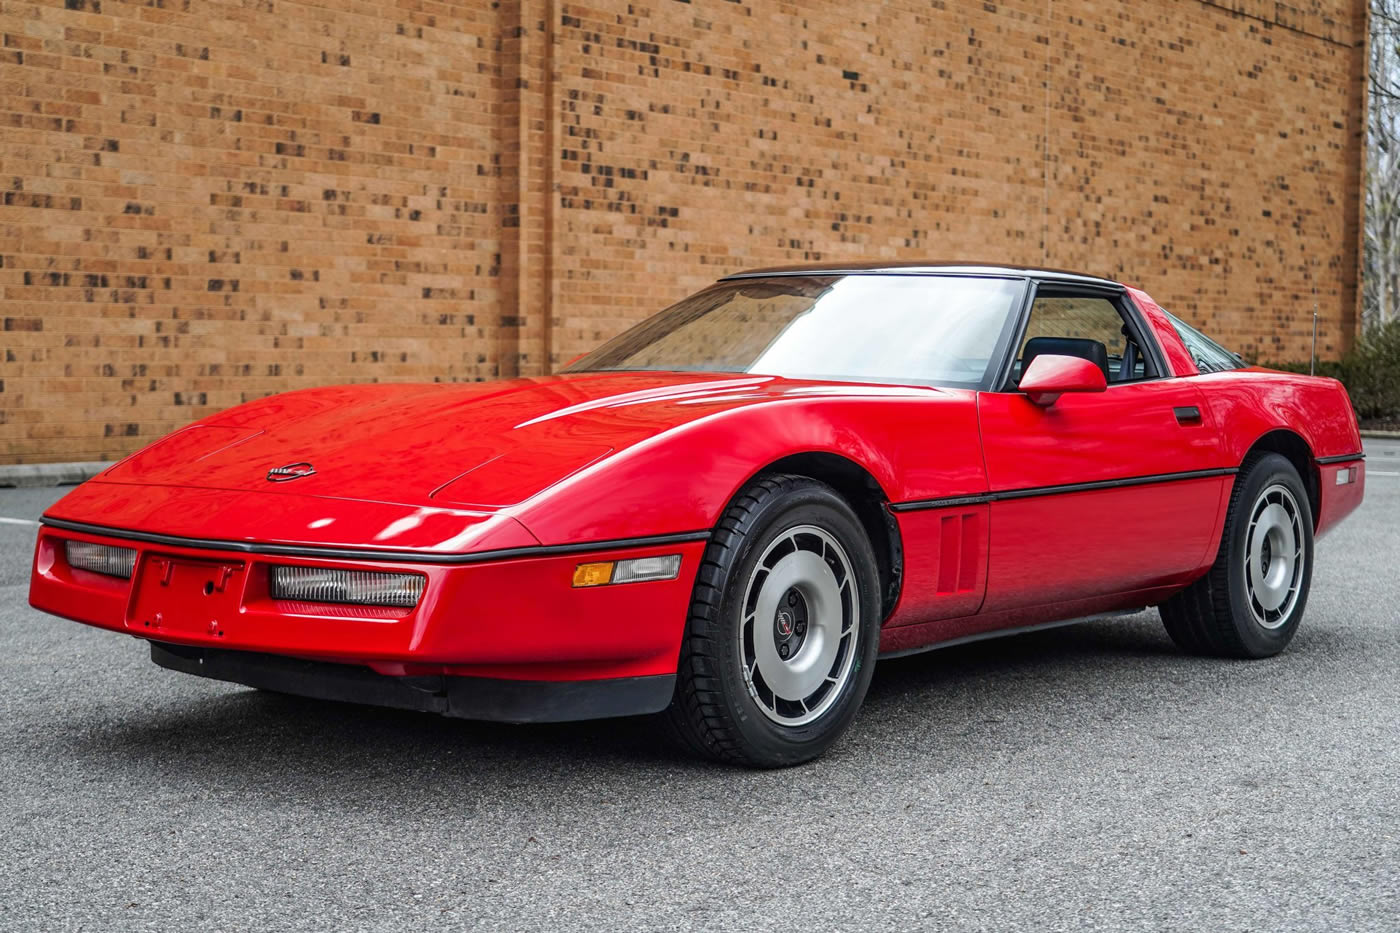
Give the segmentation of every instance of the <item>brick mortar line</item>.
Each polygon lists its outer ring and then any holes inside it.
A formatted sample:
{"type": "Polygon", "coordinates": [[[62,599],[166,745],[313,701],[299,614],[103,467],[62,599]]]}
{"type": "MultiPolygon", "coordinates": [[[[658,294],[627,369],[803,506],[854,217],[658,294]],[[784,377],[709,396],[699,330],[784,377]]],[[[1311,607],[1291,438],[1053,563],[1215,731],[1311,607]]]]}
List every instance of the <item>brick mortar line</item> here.
{"type": "Polygon", "coordinates": [[[1332,44],[1350,50],[1356,48],[1356,43],[1350,43],[1312,32],[1302,28],[1293,26],[1252,13],[1226,6],[1214,0],[1197,0],[1201,5],[1233,15],[1263,23],[1267,25],[1332,44]]]}

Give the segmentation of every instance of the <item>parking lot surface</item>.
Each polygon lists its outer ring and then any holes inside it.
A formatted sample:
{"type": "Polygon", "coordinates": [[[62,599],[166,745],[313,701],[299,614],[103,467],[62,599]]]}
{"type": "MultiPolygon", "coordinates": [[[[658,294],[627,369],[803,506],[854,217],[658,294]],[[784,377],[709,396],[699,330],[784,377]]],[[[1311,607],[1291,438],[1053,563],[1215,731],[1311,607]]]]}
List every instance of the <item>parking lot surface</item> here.
{"type": "Polygon", "coordinates": [[[281,697],[168,672],[151,665],[144,643],[36,613],[25,601],[35,518],[64,490],[0,490],[0,664],[0,928],[8,930],[740,929],[1397,930],[1400,911],[1400,442],[1368,441],[1368,493],[1363,509],[1320,543],[1307,616],[1290,650],[1266,662],[1233,662],[1183,657],[1166,637],[1154,611],[882,662],[856,726],[828,757],[804,768],[760,774],[691,760],[660,745],[644,720],[513,728],[281,697]]]}

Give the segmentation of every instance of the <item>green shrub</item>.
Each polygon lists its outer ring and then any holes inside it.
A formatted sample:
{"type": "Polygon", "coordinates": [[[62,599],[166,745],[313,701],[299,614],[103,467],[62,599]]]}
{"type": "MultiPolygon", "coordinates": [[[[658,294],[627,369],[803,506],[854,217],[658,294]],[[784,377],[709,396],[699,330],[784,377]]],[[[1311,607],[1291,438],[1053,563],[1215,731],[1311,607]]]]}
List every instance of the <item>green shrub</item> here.
{"type": "MultiPolygon", "coordinates": [[[[1372,329],[1360,339],[1355,347],[1338,361],[1318,360],[1316,374],[1339,379],[1347,389],[1358,417],[1363,420],[1400,419],[1400,321],[1393,321],[1385,325],[1372,329]]],[[[1309,362],[1291,362],[1262,364],[1272,368],[1293,372],[1308,373],[1309,362]]]]}

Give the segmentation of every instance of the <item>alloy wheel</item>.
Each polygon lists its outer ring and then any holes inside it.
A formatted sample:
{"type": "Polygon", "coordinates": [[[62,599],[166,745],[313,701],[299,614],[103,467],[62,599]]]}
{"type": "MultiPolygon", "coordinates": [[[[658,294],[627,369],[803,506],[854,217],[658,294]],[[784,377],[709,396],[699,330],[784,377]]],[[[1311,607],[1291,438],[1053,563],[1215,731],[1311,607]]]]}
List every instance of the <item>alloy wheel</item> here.
{"type": "Polygon", "coordinates": [[[739,644],[745,684],[764,716],[783,726],[799,726],[816,720],[835,702],[852,673],[860,615],[859,597],[849,557],[833,535],[814,525],[799,525],[783,532],[765,548],[747,583],[743,603],[739,644]]]}

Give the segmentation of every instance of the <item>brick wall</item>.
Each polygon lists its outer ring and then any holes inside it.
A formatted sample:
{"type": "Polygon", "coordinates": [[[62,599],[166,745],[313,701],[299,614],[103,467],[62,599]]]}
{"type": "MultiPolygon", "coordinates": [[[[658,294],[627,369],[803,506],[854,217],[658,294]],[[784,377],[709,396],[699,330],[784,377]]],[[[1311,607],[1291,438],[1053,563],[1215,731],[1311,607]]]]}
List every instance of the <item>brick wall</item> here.
{"type": "Polygon", "coordinates": [[[1128,279],[1235,348],[1267,358],[1305,357],[1316,302],[1323,353],[1335,356],[1356,332],[1364,0],[1034,0],[1030,2],[767,3],[720,0],[567,3],[560,0],[321,0],[0,0],[0,345],[0,462],[115,458],[191,419],[269,392],[340,381],[480,379],[545,371],[721,274],[753,265],[849,258],[964,258],[1053,264],[1128,279]]]}

